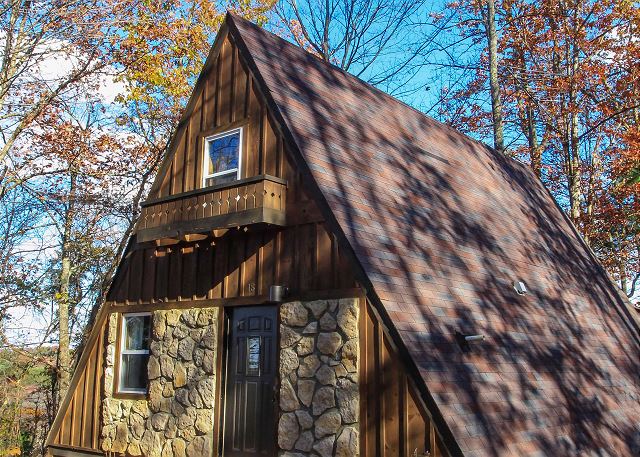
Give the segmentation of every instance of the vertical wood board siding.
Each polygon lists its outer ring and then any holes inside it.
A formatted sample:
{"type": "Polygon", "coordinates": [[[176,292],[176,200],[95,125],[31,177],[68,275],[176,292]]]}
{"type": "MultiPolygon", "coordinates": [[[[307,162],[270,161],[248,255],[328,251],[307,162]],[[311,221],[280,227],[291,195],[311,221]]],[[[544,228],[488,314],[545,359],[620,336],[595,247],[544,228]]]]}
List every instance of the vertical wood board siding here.
{"type": "Polygon", "coordinates": [[[138,247],[130,251],[116,278],[108,300],[119,303],[147,303],[161,301],[214,299],[258,296],[268,294],[269,286],[276,284],[285,285],[295,294],[313,291],[352,288],[356,285],[346,260],[337,248],[336,240],[328,234],[323,224],[310,223],[279,229],[245,231],[233,229],[220,238],[211,237],[197,242],[185,242],[164,248],[138,247]]]}
{"type": "Polygon", "coordinates": [[[59,427],[48,444],[53,445],[69,446],[80,449],[99,449],[99,445],[101,418],[101,405],[103,372],[104,346],[106,326],[106,319],[100,325],[99,333],[86,349],[88,356],[82,356],[70,386],[71,397],[65,409],[58,410],[58,415],[63,415],[62,421],[58,424],[54,423],[54,427],[59,427]]]}
{"type": "Polygon", "coordinates": [[[164,169],[164,175],[157,178],[159,184],[149,197],[157,198],[189,191],[201,187],[204,145],[203,138],[212,134],[239,127],[244,127],[243,148],[241,155],[241,179],[266,173],[280,178],[289,179],[294,177],[286,172],[293,172],[292,167],[283,167],[282,162],[289,159],[283,157],[282,140],[266,107],[264,102],[256,91],[255,84],[251,75],[238,52],[237,48],[227,36],[220,46],[220,53],[211,67],[205,75],[205,81],[194,95],[193,109],[175,133],[175,147],[169,162],[164,169]]]}
{"type": "Polygon", "coordinates": [[[424,456],[427,451],[430,457],[443,457],[447,455],[420,400],[420,396],[409,380],[400,359],[370,306],[363,300],[361,327],[361,397],[362,401],[360,429],[361,433],[361,455],[376,457],[403,457],[424,456]]]}

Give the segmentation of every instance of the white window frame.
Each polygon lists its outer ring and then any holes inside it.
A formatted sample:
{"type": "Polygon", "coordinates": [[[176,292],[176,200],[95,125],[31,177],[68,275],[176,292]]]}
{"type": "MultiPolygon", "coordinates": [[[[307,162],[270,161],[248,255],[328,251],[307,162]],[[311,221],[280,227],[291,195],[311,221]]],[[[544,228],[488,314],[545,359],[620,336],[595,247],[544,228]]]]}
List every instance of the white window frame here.
{"type": "MultiPolygon", "coordinates": [[[[123,363],[123,355],[149,355],[151,350],[130,350],[126,349],[126,319],[130,317],[148,316],[151,317],[153,313],[147,312],[140,312],[138,313],[123,313],[121,318],[120,341],[118,368],[117,393],[125,393],[146,394],[148,390],[148,387],[143,389],[128,388],[122,387],[123,363]]],[[[150,320],[150,333],[152,324],[151,319],[150,320]]]]}
{"type": "Polygon", "coordinates": [[[238,155],[238,166],[236,172],[236,180],[241,179],[243,142],[243,127],[239,127],[231,130],[208,136],[204,138],[202,155],[203,153],[202,178],[202,187],[207,187],[206,183],[207,179],[221,176],[230,175],[233,171],[233,169],[220,172],[216,172],[212,174],[208,174],[208,164],[209,160],[208,145],[211,141],[238,133],[239,134],[238,155]]]}

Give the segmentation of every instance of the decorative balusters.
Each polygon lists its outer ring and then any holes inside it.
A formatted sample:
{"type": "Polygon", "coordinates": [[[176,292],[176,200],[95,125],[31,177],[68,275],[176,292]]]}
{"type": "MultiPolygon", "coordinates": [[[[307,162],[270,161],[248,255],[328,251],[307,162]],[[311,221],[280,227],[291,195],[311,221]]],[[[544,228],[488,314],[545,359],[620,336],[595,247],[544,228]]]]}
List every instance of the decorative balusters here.
{"type": "Polygon", "coordinates": [[[265,207],[271,209],[283,211],[284,207],[285,184],[267,179],[243,184],[232,187],[184,197],[166,202],[159,202],[142,208],[140,228],[145,229],[158,227],[168,224],[186,221],[190,221],[265,207]]]}

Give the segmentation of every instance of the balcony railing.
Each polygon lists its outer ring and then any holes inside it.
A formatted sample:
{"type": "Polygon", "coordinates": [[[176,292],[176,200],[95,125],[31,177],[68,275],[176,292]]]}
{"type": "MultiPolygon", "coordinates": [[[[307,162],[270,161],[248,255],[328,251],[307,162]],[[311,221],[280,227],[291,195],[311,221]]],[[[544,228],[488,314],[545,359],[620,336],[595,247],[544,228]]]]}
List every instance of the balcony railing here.
{"type": "Polygon", "coordinates": [[[141,217],[137,227],[137,236],[139,242],[168,238],[173,239],[182,239],[191,234],[206,234],[214,230],[253,224],[262,224],[285,225],[285,209],[286,181],[269,175],[258,176],[147,201],[142,204],[141,217]]]}

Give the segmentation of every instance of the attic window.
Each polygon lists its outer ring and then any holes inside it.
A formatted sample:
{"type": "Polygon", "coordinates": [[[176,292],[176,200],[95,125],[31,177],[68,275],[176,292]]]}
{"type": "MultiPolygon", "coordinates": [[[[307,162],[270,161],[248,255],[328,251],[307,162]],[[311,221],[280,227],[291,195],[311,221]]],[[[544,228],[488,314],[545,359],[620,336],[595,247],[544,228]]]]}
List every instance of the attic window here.
{"type": "Polygon", "coordinates": [[[240,128],[205,138],[205,145],[203,165],[203,186],[205,187],[234,181],[240,178],[241,157],[242,129],[240,128]]]}
{"type": "Polygon", "coordinates": [[[149,349],[151,318],[150,313],[132,313],[123,315],[120,339],[120,348],[119,371],[118,392],[123,393],[146,393],[148,377],[147,374],[147,366],[149,358],[149,349]]]}

